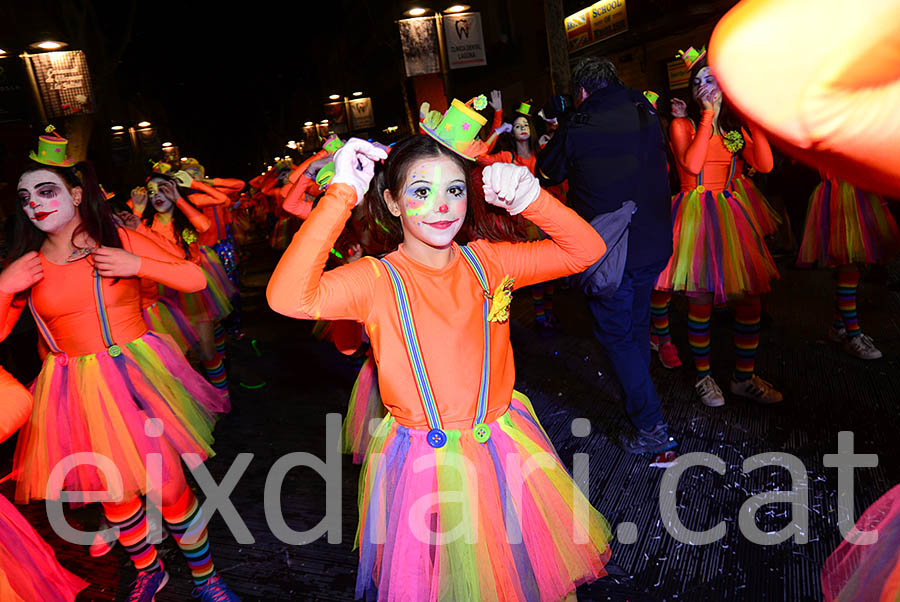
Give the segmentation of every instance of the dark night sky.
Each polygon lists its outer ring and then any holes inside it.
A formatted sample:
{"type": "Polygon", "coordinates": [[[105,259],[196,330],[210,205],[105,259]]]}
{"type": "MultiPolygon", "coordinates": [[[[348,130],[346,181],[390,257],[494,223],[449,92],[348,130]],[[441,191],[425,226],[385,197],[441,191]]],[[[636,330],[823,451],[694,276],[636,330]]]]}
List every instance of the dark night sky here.
{"type": "Polygon", "coordinates": [[[4,2],[0,12],[0,41],[20,52],[29,42],[48,37],[60,38],[86,51],[100,107],[93,140],[107,132],[110,123],[135,123],[145,118],[156,124],[161,139],[179,144],[183,155],[197,156],[213,174],[247,176],[260,168],[262,161],[284,152],[287,139],[299,138],[302,121],[322,119],[322,104],[332,91],[348,95],[359,89],[372,96],[380,128],[395,124],[404,117],[401,90],[401,56],[395,23],[394,2],[373,0],[338,0],[285,3],[262,2],[233,4],[218,2],[151,3],[132,0],[109,2],[34,0],[30,2],[4,2]]]}

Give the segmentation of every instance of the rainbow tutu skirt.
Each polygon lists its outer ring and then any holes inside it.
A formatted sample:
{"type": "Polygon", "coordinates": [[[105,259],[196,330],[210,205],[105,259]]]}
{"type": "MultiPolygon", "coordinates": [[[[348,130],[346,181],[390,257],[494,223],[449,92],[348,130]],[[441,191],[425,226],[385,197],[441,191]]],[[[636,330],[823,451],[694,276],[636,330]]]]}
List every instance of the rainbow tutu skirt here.
{"type": "Polygon", "coordinates": [[[823,267],[836,267],[855,263],[882,264],[896,255],[900,249],[900,233],[896,222],[882,197],[862,190],[844,181],[828,179],[817,186],[810,199],[801,247],[796,264],[801,267],[810,267],[817,264],[823,267]]]}
{"type": "Polygon", "coordinates": [[[192,293],[185,293],[166,288],[161,288],[161,295],[177,302],[181,307],[185,315],[194,323],[207,321],[212,322],[220,321],[229,315],[233,310],[230,299],[237,295],[237,290],[227,275],[221,262],[214,250],[209,247],[200,246],[200,264],[206,276],[207,284],[206,288],[198,292],[192,293]]]}
{"type": "Polygon", "coordinates": [[[88,583],[63,568],[58,562],[53,551],[18,511],[4,496],[0,495],[0,599],[4,602],[72,602],[80,591],[87,587],[88,583]]]}
{"type": "Polygon", "coordinates": [[[148,454],[160,454],[162,461],[160,477],[163,483],[172,475],[183,472],[182,459],[191,468],[212,455],[214,414],[229,411],[228,398],[193,370],[170,336],[148,332],[142,336],[121,346],[121,353],[115,357],[106,352],[71,357],[63,354],[48,354],[32,387],[35,405],[30,418],[20,432],[13,462],[17,481],[16,499],[20,504],[35,499],[59,499],[61,490],[93,492],[113,491],[129,497],[146,493],[148,454]],[[82,463],[88,456],[92,463],[82,463]]]}
{"type": "Polygon", "coordinates": [[[199,335],[178,303],[166,297],[160,296],[156,302],[141,311],[147,326],[151,331],[166,333],[173,339],[183,354],[192,349],[197,349],[199,345],[199,335]]]}
{"type": "Polygon", "coordinates": [[[751,179],[742,174],[735,177],[731,186],[732,193],[739,198],[745,200],[749,212],[758,226],[759,231],[765,236],[770,236],[776,233],[783,221],[781,217],[770,204],[768,200],[751,179]]]}
{"type": "Polygon", "coordinates": [[[849,534],[851,541],[844,540],[825,562],[822,572],[821,579],[825,602],[895,602],[900,599],[900,484],[890,490],[867,509],[855,524],[856,531],[849,534]],[[869,537],[877,533],[877,541],[868,545],[863,544],[865,536],[862,532],[870,532],[869,537]]]}
{"type": "Polygon", "coordinates": [[[483,444],[476,441],[471,430],[446,430],[447,445],[433,449],[426,440],[427,430],[401,427],[390,414],[384,418],[370,444],[360,480],[360,519],[357,541],[360,555],[356,597],[383,602],[477,601],[481,602],[522,601],[559,602],[579,585],[606,575],[604,567],[610,556],[608,525],[577,487],[560,460],[535,415],[528,398],[516,392],[507,412],[490,425],[491,437],[483,444]]]}
{"type": "Polygon", "coordinates": [[[722,303],[733,297],[762,294],[770,290],[772,280],[778,277],[777,269],[746,201],[726,190],[716,195],[700,186],[690,191],[680,193],[673,198],[673,253],[667,266],[660,275],[655,289],[682,292],[688,294],[713,293],[715,303],[722,303]]]}
{"type": "Polygon", "coordinates": [[[378,423],[384,418],[386,411],[381,398],[377,378],[377,367],[370,350],[368,356],[362,366],[352,389],[346,417],[343,423],[342,434],[342,453],[352,455],[353,464],[361,464],[372,437],[370,426],[373,422],[378,423]]]}

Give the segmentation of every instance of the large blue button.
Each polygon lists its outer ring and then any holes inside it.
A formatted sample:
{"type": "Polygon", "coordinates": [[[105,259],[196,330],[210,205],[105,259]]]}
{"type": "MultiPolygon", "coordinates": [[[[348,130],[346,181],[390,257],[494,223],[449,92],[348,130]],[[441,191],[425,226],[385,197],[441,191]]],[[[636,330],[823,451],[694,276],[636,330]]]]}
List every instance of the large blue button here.
{"type": "Polygon", "coordinates": [[[446,444],[447,440],[447,436],[442,430],[438,429],[432,429],[427,433],[426,439],[429,445],[434,448],[441,448],[446,444]]]}

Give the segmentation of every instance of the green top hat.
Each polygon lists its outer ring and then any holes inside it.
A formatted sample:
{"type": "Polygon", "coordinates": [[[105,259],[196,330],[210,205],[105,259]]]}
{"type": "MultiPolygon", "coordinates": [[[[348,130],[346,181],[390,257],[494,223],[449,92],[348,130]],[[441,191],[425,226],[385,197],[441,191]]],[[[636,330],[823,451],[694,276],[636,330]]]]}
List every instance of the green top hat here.
{"type": "Polygon", "coordinates": [[[420,129],[441,144],[462,157],[471,160],[488,150],[484,142],[477,138],[478,133],[487,120],[474,110],[486,106],[486,98],[482,95],[466,103],[454,99],[446,112],[442,115],[437,111],[428,111],[428,104],[424,102],[421,113],[425,113],[425,117],[420,124],[420,129]],[[474,104],[474,109],[469,105],[474,104]]]}
{"type": "Polygon", "coordinates": [[[531,105],[531,100],[522,102],[516,112],[523,115],[530,117],[531,105]]]}
{"type": "Polygon", "coordinates": [[[75,165],[75,161],[67,157],[67,147],[68,141],[57,133],[54,126],[48,125],[45,130],[46,134],[39,137],[38,152],[30,151],[29,158],[34,161],[46,165],[58,167],[69,167],[75,165]]]}
{"type": "Polygon", "coordinates": [[[657,103],[660,95],[651,90],[646,90],[642,93],[646,98],[652,105],[655,108],[657,108],[657,103]]]}

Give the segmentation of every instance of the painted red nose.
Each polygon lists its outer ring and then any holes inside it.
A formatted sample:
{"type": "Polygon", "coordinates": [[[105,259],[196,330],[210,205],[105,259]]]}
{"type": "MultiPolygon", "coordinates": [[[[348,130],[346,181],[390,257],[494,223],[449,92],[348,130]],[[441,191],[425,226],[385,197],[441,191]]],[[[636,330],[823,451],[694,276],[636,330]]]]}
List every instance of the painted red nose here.
{"type": "Polygon", "coordinates": [[[447,212],[449,209],[447,205],[445,204],[441,204],[438,209],[439,212],[447,212]]]}
{"type": "Polygon", "coordinates": [[[33,201],[32,200],[29,204],[29,205],[31,208],[35,208],[36,207],[36,203],[33,201]]]}

